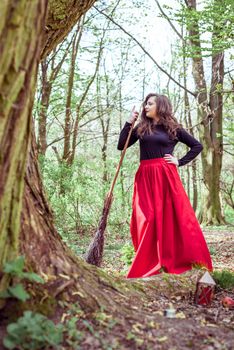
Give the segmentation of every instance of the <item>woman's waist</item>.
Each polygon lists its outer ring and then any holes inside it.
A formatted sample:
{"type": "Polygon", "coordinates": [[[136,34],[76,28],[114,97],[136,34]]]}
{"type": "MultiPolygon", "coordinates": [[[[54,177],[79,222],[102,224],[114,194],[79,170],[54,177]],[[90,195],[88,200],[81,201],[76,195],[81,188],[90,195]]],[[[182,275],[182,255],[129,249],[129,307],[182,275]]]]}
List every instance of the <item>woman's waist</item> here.
{"type": "Polygon", "coordinates": [[[147,165],[152,164],[163,163],[167,163],[167,161],[163,158],[165,157],[156,157],[158,158],[142,159],[140,161],[140,165],[147,165]]]}

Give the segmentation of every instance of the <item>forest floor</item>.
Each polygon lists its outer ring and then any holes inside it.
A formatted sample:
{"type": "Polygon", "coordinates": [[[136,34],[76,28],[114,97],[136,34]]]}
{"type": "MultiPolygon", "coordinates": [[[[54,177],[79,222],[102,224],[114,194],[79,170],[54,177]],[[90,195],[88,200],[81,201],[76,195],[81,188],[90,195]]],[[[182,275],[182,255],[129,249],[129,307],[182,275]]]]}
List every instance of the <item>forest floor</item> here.
{"type": "MultiPolygon", "coordinates": [[[[234,234],[233,229],[221,228],[214,229],[203,229],[204,234],[212,257],[213,265],[215,272],[229,271],[233,273],[232,278],[232,288],[223,288],[219,285],[217,286],[215,296],[210,306],[198,306],[194,304],[194,294],[197,280],[203,275],[204,271],[194,270],[190,271],[180,276],[164,274],[141,280],[141,282],[147,288],[149,285],[157,287],[148,290],[148,303],[146,309],[152,316],[157,314],[156,325],[152,336],[154,339],[154,345],[149,345],[148,349],[177,350],[187,349],[218,350],[234,350],[234,309],[229,309],[222,306],[222,299],[227,296],[234,298],[234,234]],[[171,303],[176,310],[176,317],[173,319],[169,319],[164,316],[165,311],[171,303]],[[165,278],[167,282],[165,285],[165,278]]],[[[104,268],[109,273],[127,271],[121,259],[121,249],[111,260],[106,253],[104,261],[104,268]]],[[[145,327],[141,326],[135,334],[135,346],[140,349],[147,349],[147,340],[137,346],[137,339],[141,343],[140,331],[148,333],[145,327]]],[[[114,245],[118,246],[117,241],[114,245]]],[[[142,324],[142,320],[138,323],[142,324]]]]}
{"type": "MultiPolygon", "coordinates": [[[[111,314],[105,309],[101,310],[91,317],[85,315],[77,304],[64,304],[64,308],[58,307],[57,312],[51,319],[58,323],[67,315],[75,316],[77,321],[75,325],[77,331],[71,328],[67,335],[63,346],[54,349],[95,350],[110,350],[114,349],[121,350],[133,350],[137,349],[144,350],[183,350],[187,349],[202,350],[234,350],[234,309],[226,308],[222,305],[222,299],[227,296],[234,299],[234,231],[224,226],[224,228],[208,229],[203,230],[212,258],[215,271],[227,271],[232,272],[232,288],[223,288],[218,284],[212,303],[208,306],[198,306],[194,304],[194,295],[197,279],[205,273],[197,268],[180,275],[170,275],[165,273],[145,279],[124,279],[127,269],[122,257],[121,247],[126,243],[123,237],[114,237],[110,240],[107,232],[103,268],[110,276],[125,280],[127,285],[136,287],[136,294],[128,298],[125,293],[123,305],[125,312],[124,321],[119,318],[120,310],[115,311],[111,314]],[[175,310],[175,318],[169,318],[165,317],[165,311],[171,304],[175,310]]],[[[5,328],[0,326],[0,337],[5,334],[5,328]]],[[[77,236],[77,242],[74,238],[72,245],[79,244],[81,239],[77,236]]],[[[30,349],[25,346],[19,349],[30,349]]],[[[220,283],[226,283],[221,278],[220,283]]]]}
{"type": "MultiPolygon", "coordinates": [[[[226,269],[230,270],[234,272],[234,227],[228,229],[225,227],[215,228],[217,229],[202,229],[212,258],[214,270],[222,270],[226,269]]],[[[123,261],[122,256],[123,255],[122,250],[123,244],[126,243],[122,237],[115,236],[114,239],[110,239],[107,235],[106,241],[106,245],[104,255],[103,268],[108,272],[113,273],[113,271],[124,275],[128,269],[123,261]]]]}

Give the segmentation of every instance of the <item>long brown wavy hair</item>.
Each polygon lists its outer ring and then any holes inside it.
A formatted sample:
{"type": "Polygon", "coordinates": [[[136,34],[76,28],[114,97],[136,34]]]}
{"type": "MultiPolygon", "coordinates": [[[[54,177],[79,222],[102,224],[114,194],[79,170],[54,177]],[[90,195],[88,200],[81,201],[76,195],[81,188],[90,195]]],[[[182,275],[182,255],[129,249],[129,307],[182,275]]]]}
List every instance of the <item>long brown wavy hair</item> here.
{"type": "Polygon", "coordinates": [[[164,126],[169,135],[171,139],[176,139],[176,133],[177,129],[182,128],[182,124],[178,123],[177,119],[174,116],[171,103],[167,96],[154,93],[149,93],[146,97],[142,105],[142,110],[140,118],[140,122],[138,123],[137,134],[141,137],[145,134],[152,134],[156,124],[153,119],[146,116],[145,107],[149,98],[151,97],[155,97],[156,105],[156,114],[160,119],[158,123],[164,126]]]}

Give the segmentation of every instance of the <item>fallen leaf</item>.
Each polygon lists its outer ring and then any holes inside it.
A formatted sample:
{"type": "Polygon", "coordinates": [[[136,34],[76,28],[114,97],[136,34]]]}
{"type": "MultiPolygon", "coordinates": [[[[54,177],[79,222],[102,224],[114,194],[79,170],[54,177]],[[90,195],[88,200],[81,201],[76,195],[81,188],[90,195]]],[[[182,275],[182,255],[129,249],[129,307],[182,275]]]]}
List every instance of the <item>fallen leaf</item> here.
{"type": "Polygon", "coordinates": [[[169,339],[168,338],[167,336],[166,336],[164,336],[157,339],[159,342],[164,342],[169,339]]]}
{"type": "Polygon", "coordinates": [[[162,311],[158,311],[154,312],[154,314],[159,314],[157,315],[163,316],[164,315],[162,311]]]}

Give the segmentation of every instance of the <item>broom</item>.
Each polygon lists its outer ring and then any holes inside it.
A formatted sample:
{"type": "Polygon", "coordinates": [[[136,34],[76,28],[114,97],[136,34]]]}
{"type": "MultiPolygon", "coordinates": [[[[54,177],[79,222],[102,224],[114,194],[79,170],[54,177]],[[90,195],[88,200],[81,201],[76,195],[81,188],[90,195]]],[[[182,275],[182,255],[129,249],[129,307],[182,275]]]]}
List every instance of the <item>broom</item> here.
{"type": "Polygon", "coordinates": [[[104,234],[107,223],[107,219],[113,199],[113,191],[119,172],[126,151],[132,132],[136,119],[135,119],[132,124],[123,150],[121,154],[120,160],[118,165],[116,169],[116,172],[109,191],[105,198],[104,205],[101,218],[99,222],[99,225],[94,237],[93,241],[89,244],[88,250],[84,257],[87,263],[98,266],[100,266],[102,261],[103,254],[104,238],[104,234]]]}

